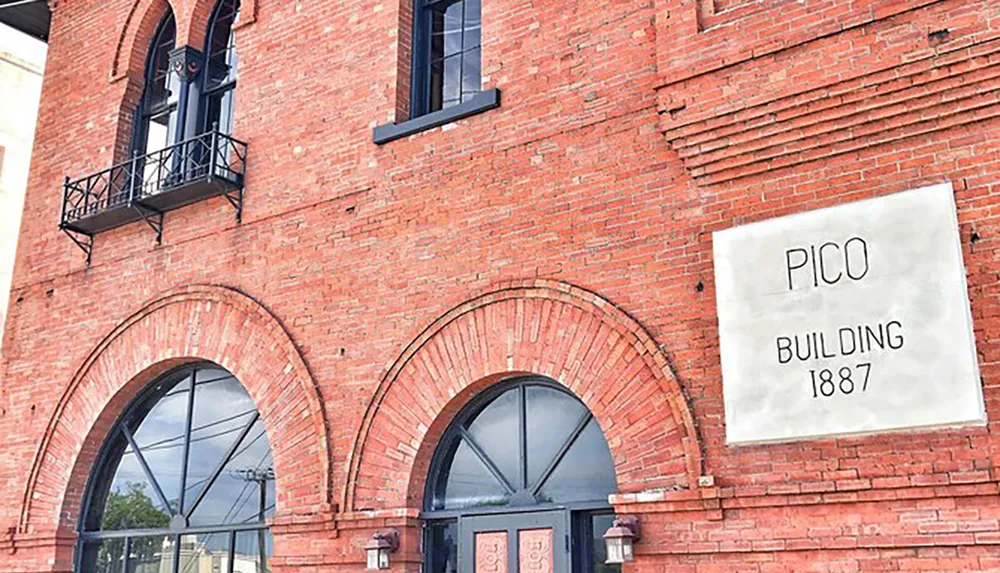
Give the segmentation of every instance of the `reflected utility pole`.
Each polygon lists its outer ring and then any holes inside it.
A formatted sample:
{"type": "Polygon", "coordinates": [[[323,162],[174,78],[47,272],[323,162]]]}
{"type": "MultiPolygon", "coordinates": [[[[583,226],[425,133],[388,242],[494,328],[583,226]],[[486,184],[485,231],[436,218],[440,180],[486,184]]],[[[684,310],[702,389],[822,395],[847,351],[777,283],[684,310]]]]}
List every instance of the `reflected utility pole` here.
{"type": "MultiPolygon", "coordinates": [[[[264,469],[256,468],[249,468],[232,471],[233,476],[248,482],[253,482],[257,484],[259,488],[259,504],[258,519],[263,523],[265,520],[265,513],[267,506],[267,482],[275,480],[273,468],[268,467],[264,469]]],[[[258,571],[261,573],[266,573],[266,530],[262,528],[258,530],[258,539],[259,549],[258,556],[259,566],[258,571]]]]}

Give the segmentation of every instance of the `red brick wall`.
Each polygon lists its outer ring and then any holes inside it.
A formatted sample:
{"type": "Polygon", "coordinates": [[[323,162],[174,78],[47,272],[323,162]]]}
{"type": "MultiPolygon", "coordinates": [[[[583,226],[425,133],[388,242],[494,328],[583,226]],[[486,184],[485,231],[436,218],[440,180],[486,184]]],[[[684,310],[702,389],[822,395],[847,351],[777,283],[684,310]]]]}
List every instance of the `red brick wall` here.
{"type": "MultiPolygon", "coordinates": [[[[610,439],[622,490],[615,507],[643,519],[634,572],[979,570],[1000,568],[1000,517],[995,426],[741,447],[725,446],[710,232],[746,222],[943,181],[954,182],[987,410],[996,418],[1000,318],[997,208],[1000,5],[995,1],[799,2],[722,2],[710,0],[625,0],[601,3],[484,1],[484,78],[504,93],[500,109],[380,147],[371,143],[371,127],[402,115],[409,17],[406,2],[259,1],[246,5],[237,37],[241,60],[235,135],[251,145],[243,224],[221,198],[169,213],[162,247],[142,223],[98,235],[92,267],[58,229],[61,181],[105,168],[125,149],[146,45],[166,4],[153,0],[63,0],[54,9],[50,50],[0,374],[0,571],[68,571],[81,490],[96,448],[121,405],[157,372],[186,359],[212,359],[236,371],[262,409],[279,466],[276,565],[285,571],[356,571],[362,567],[362,545],[375,527],[398,526],[405,532],[397,562],[415,570],[420,486],[435,437],[472,392],[507,372],[546,372],[582,393],[610,439]],[[191,292],[209,292],[196,302],[155,313],[159,301],[191,292]],[[426,398],[415,417],[406,398],[426,398]],[[657,407],[622,408],[638,397],[657,407]],[[498,296],[506,302],[477,307],[477,302],[498,296]]],[[[174,2],[180,38],[199,43],[210,2],[174,2]]]]}

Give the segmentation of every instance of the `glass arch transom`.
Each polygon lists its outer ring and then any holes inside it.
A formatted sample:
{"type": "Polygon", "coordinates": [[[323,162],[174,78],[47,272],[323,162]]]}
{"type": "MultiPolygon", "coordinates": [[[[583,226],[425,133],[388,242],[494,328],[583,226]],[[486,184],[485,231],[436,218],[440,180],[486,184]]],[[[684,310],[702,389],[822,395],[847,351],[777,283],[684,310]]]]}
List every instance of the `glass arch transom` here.
{"type": "Polygon", "coordinates": [[[243,561],[255,573],[266,571],[266,560],[273,544],[265,523],[275,510],[275,486],[271,449],[260,415],[245,388],[232,374],[216,366],[207,364],[174,371],[151,385],[126,409],[107,438],[92,476],[81,523],[81,541],[77,571],[88,573],[192,573],[243,561]]]}
{"type": "Polygon", "coordinates": [[[600,426],[585,405],[574,396],[547,380],[531,379],[507,384],[485,396],[462,412],[449,429],[436,453],[425,506],[428,511],[583,502],[607,502],[608,495],[616,491],[616,480],[611,453],[600,426]]]}

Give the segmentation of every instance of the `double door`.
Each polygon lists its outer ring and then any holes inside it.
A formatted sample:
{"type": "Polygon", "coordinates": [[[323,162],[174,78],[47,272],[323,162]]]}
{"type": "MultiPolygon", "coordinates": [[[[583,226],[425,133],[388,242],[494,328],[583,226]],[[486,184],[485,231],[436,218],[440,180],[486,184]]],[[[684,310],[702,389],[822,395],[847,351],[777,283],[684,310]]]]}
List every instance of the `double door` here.
{"type": "Polygon", "coordinates": [[[467,517],[460,520],[459,573],[570,573],[570,556],[567,517],[566,511],[467,517]]]}

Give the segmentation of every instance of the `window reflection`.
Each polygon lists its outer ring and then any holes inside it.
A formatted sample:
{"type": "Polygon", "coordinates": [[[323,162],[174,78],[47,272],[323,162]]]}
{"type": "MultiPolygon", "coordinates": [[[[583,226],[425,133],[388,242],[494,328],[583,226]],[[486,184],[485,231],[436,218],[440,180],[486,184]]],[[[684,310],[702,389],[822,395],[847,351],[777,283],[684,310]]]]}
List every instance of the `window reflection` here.
{"type": "Polygon", "coordinates": [[[604,533],[612,526],[615,518],[613,514],[590,515],[590,542],[589,546],[590,568],[587,570],[594,573],[621,573],[621,564],[607,564],[607,550],[605,541],[603,537],[604,533]]]}
{"type": "Polygon", "coordinates": [[[443,508],[448,509],[504,505],[507,498],[505,490],[480,459],[465,442],[461,441],[457,444],[448,467],[444,483],[443,508]]]}
{"type": "Polygon", "coordinates": [[[542,386],[534,386],[526,388],[526,428],[528,441],[530,445],[527,451],[528,481],[532,484],[537,482],[575,430],[583,415],[587,413],[587,409],[579,400],[554,388],[542,386]]]}
{"type": "Polygon", "coordinates": [[[124,557],[125,539],[108,539],[106,540],[87,543],[84,548],[84,554],[83,561],[88,564],[92,573],[124,573],[124,557]]]}
{"type": "MultiPolygon", "coordinates": [[[[257,419],[247,435],[239,444],[233,456],[225,465],[190,517],[191,526],[221,524],[243,524],[263,521],[274,513],[276,500],[272,458],[263,423],[257,419]]],[[[208,471],[214,469],[214,464],[208,471]]]]}
{"type": "Polygon", "coordinates": [[[468,413],[457,422],[465,428],[467,433],[452,431],[453,437],[446,438],[448,453],[442,457],[432,509],[454,509],[503,505],[516,493],[522,499],[534,499],[539,503],[559,503],[581,501],[604,501],[616,488],[616,478],[610,451],[600,426],[579,399],[554,386],[534,383],[517,385],[468,413]],[[521,436],[524,436],[525,454],[521,454],[521,436]]]}
{"type": "MultiPolygon", "coordinates": [[[[137,139],[133,143],[134,152],[141,155],[161,150],[175,142],[177,130],[177,107],[180,85],[180,79],[170,66],[170,51],[175,47],[176,37],[176,25],[171,11],[161,23],[151,47],[147,64],[144,94],[138,115],[139,126],[136,132],[137,139]]],[[[156,170],[157,166],[143,166],[146,176],[151,174],[150,169],[156,170]]]]}
{"type": "Polygon", "coordinates": [[[602,431],[593,417],[545,482],[539,493],[540,501],[552,501],[569,502],[594,500],[598,492],[606,492],[604,499],[616,488],[616,478],[611,454],[602,431]]]}
{"type": "Polygon", "coordinates": [[[235,549],[233,556],[233,573],[270,573],[269,558],[273,553],[273,539],[269,531],[264,530],[241,532],[236,534],[235,549]]]}
{"type": "Polygon", "coordinates": [[[190,388],[189,379],[185,377],[175,385],[138,420],[138,427],[132,430],[134,439],[153,476],[170,505],[170,509],[175,512],[178,508],[181,474],[180,456],[182,452],[186,436],[186,425],[190,388]]]}
{"type": "Polygon", "coordinates": [[[518,389],[514,389],[506,391],[485,407],[468,425],[469,432],[478,444],[501,472],[510,484],[517,488],[521,486],[522,478],[520,474],[519,419],[520,398],[518,389]]]}
{"type": "Polygon", "coordinates": [[[429,38],[425,47],[427,72],[426,83],[426,102],[420,102],[427,108],[421,112],[432,112],[451,107],[467,100],[481,90],[481,0],[424,0],[421,10],[429,38]]]}
{"type": "MultiPolygon", "coordinates": [[[[197,385],[192,412],[192,427],[185,497],[187,510],[206,484],[215,468],[211,461],[222,459],[226,454],[256,411],[256,407],[240,383],[233,376],[211,377],[210,370],[197,385]],[[218,404],[228,404],[225,409],[218,408],[218,404]]],[[[267,449],[267,440],[259,423],[251,434],[256,440],[251,439],[257,447],[267,449]]]]}
{"type": "Polygon", "coordinates": [[[428,540],[431,550],[428,573],[457,573],[458,535],[458,525],[456,521],[434,523],[428,529],[428,540]]]}
{"type": "Polygon", "coordinates": [[[217,5],[212,17],[205,48],[207,60],[202,105],[204,112],[204,127],[206,131],[216,125],[221,133],[231,134],[233,126],[234,98],[238,69],[238,56],[235,44],[235,35],[233,27],[239,16],[240,1],[236,0],[221,0],[217,5]]]}
{"type": "Polygon", "coordinates": [[[174,562],[174,537],[166,535],[156,535],[152,536],[137,537],[129,539],[129,555],[127,573],[163,573],[173,571],[172,566],[174,562]]]}
{"type": "Polygon", "coordinates": [[[275,479],[269,442],[255,406],[245,388],[231,374],[218,368],[188,368],[169,375],[146,391],[123,414],[104,447],[89,496],[81,539],[81,573],[223,573],[232,565],[238,573],[264,573],[272,545],[265,521],[276,510],[275,479]],[[170,526],[182,514],[188,525],[179,531],[170,526]],[[199,534],[184,532],[187,527],[199,527],[199,534]]]}

